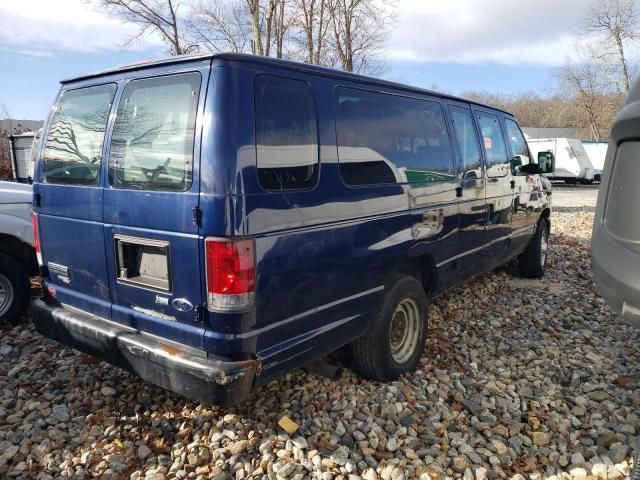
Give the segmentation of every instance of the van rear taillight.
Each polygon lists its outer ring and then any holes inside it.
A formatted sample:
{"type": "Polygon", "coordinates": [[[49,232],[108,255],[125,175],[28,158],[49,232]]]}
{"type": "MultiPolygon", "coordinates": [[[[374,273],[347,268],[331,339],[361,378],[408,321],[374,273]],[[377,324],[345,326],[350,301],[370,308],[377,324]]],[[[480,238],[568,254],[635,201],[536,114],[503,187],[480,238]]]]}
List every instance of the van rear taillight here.
{"type": "Polygon", "coordinates": [[[243,310],[254,306],[255,298],[255,244],[253,239],[234,240],[210,238],[205,240],[207,288],[207,307],[209,311],[221,311],[225,312],[243,310]]]}
{"type": "Polygon", "coordinates": [[[40,241],[38,216],[36,213],[32,213],[32,221],[33,239],[33,243],[37,258],[38,264],[42,266],[42,258],[40,241]]]}

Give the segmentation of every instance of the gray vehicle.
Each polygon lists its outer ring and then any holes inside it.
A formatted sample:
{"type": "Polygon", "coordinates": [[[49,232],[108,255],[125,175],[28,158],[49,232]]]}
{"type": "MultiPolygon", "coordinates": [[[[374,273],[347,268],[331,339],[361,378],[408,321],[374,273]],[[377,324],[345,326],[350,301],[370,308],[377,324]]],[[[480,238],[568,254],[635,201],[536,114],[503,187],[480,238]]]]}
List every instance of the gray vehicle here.
{"type": "Polygon", "coordinates": [[[640,80],[631,90],[622,109],[619,113],[614,124],[610,138],[594,221],[592,240],[592,266],[596,283],[602,295],[614,311],[623,315],[626,321],[640,328],[640,223],[636,206],[640,204],[640,170],[639,166],[640,152],[640,101],[640,80]]]}
{"type": "Polygon", "coordinates": [[[31,185],[9,182],[0,182],[0,322],[7,321],[15,324],[22,317],[30,303],[30,275],[37,275],[38,271],[37,259],[33,243],[33,233],[31,217],[31,207],[33,194],[31,185]]]}

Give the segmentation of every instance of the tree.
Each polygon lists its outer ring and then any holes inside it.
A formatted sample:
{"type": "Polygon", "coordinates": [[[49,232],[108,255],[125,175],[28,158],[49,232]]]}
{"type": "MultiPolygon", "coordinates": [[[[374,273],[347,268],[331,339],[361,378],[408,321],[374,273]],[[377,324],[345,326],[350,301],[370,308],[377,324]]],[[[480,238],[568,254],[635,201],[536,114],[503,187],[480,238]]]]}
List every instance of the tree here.
{"type": "Polygon", "coordinates": [[[301,18],[299,25],[302,31],[302,41],[305,53],[304,59],[307,63],[319,65],[325,64],[324,58],[324,54],[326,47],[326,38],[330,23],[330,18],[328,10],[328,0],[299,0],[299,8],[301,12],[301,18]]]}
{"type": "Polygon", "coordinates": [[[271,56],[274,47],[277,58],[282,58],[284,54],[284,37],[288,27],[287,8],[287,0],[202,0],[194,6],[188,26],[191,36],[205,48],[212,51],[250,52],[257,55],[271,56]]]}
{"type": "Polygon", "coordinates": [[[7,107],[3,104],[0,104],[0,180],[10,179],[12,176],[12,170],[10,138],[9,137],[14,133],[13,123],[7,107]]]}
{"type": "Polygon", "coordinates": [[[187,27],[192,37],[206,50],[217,52],[231,51],[238,53],[252,52],[252,27],[246,0],[233,0],[225,2],[203,0],[195,4],[190,16],[187,27]]]}
{"type": "Polygon", "coordinates": [[[328,0],[334,44],[334,48],[343,70],[362,73],[376,73],[380,70],[379,54],[387,39],[394,20],[394,4],[383,5],[379,0],[328,0]]]}
{"type": "Polygon", "coordinates": [[[580,29],[583,34],[598,34],[603,37],[601,42],[606,55],[615,55],[620,68],[624,95],[628,94],[632,76],[630,71],[628,55],[626,47],[628,42],[635,41],[638,37],[639,20],[634,0],[597,0],[588,10],[580,25],[580,29]]]}
{"type": "Polygon", "coordinates": [[[615,88],[611,81],[610,67],[594,49],[589,47],[578,50],[577,60],[569,61],[556,73],[562,90],[566,97],[566,101],[575,103],[582,115],[583,124],[588,125],[591,139],[595,141],[599,141],[604,132],[608,131],[618,109],[616,98],[622,98],[621,94],[616,95],[615,88]]]}
{"type": "Polygon", "coordinates": [[[101,5],[125,21],[140,26],[138,33],[126,42],[128,44],[151,32],[157,33],[168,46],[170,55],[180,55],[197,51],[197,44],[191,44],[186,40],[183,23],[180,19],[178,13],[180,6],[177,0],[98,0],[101,5]]]}

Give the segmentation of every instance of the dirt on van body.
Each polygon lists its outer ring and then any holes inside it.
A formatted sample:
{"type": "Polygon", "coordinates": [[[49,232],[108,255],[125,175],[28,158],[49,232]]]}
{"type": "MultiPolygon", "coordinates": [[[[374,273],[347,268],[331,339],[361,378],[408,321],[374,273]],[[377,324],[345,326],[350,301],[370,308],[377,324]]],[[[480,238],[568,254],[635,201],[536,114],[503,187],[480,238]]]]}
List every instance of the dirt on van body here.
{"type": "Polygon", "coordinates": [[[509,265],[441,295],[430,308],[429,341],[418,372],[388,384],[362,380],[346,369],[338,380],[298,370],[257,390],[249,400],[235,408],[222,409],[202,406],[143,382],[128,373],[37,336],[30,324],[0,330],[0,477],[37,478],[215,478],[422,479],[461,477],[466,480],[504,478],[599,478],[620,479],[630,474],[633,454],[640,446],[640,330],[633,330],[609,310],[594,286],[590,269],[589,242],[593,212],[593,194],[560,194],[553,220],[548,273],[542,282],[515,278],[516,264],[509,265]],[[290,435],[276,425],[284,414],[300,427],[290,435]]]}

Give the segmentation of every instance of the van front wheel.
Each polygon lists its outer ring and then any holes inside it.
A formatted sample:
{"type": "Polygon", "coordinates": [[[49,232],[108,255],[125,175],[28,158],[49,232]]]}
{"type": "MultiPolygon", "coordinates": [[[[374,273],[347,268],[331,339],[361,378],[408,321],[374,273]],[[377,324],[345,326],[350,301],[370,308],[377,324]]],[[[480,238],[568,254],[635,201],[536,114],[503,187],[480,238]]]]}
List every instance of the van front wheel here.
{"type": "Polygon", "coordinates": [[[384,381],[393,380],[403,373],[414,370],[417,366],[425,345],[427,326],[427,300],[423,285],[413,276],[395,275],[386,289],[385,299],[381,310],[374,318],[367,333],[352,343],[353,369],[359,374],[367,378],[384,381]]]}
{"type": "Polygon", "coordinates": [[[527,248],[518,258],[520,274],[527,278],[541,278],[545,272],[548,249],[549,229],[549,221],[544,218],[540,218],[536,227],[534,235],[527,248]]]}

